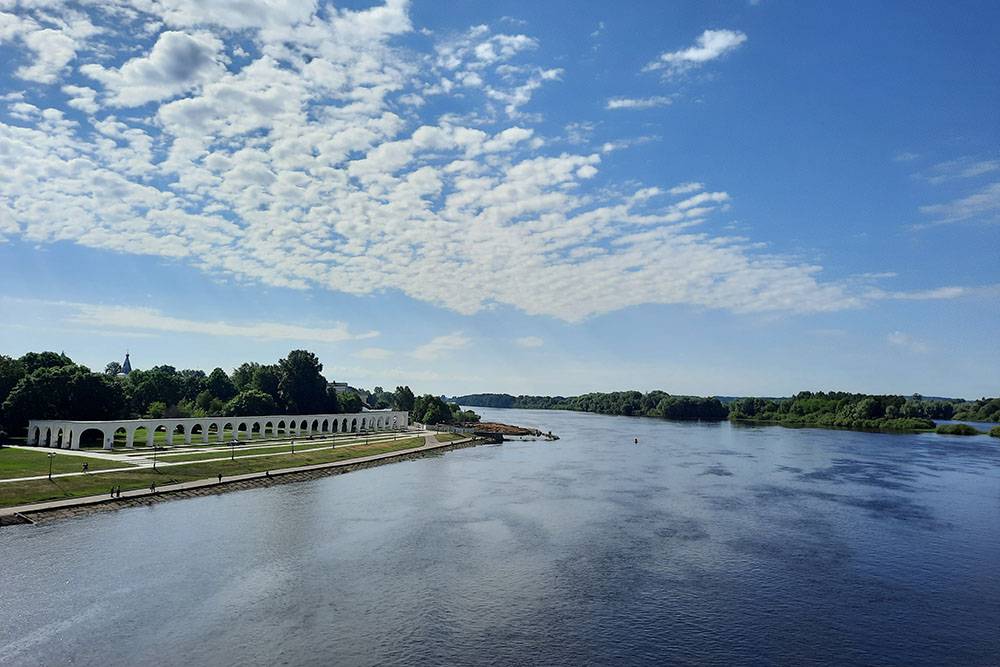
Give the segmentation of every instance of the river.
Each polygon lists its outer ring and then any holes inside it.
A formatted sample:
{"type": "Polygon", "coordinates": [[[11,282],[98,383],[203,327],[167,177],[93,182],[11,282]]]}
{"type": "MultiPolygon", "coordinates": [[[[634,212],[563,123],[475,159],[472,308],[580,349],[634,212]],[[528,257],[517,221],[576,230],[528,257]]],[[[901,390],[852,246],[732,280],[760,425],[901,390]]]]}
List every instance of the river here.
{"type": "Polygon", "coordinates": [[[476,408],[484,417],[554,431],[561,440],[482,446],[317,480],[0,529],[0,665],[491,664],[787,664],[943,665],[1000,664],[1000,441],[983,436],[896,435],[673,422],[564,412],[476,408]]]}

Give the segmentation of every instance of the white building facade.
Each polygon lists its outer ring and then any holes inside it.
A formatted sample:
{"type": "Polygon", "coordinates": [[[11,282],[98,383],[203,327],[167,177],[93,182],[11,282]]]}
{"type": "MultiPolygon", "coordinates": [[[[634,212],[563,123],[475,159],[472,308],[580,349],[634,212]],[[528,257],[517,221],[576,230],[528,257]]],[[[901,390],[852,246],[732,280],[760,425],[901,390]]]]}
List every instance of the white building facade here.
{"type": "Polygon", "coordinates": [[[146,446],[153,446],[156,431],[166,432],[169,441],[173,442],[175,437],[183,436],[183,444],[223,442],[226,429],[232,431],[228,439],[247,440],[254,438],[299,437],[328,434],[388,431],[404,429],[409,425],[407,411],[374,410],[359,413],[303,415],[275,415],[235,417],[171,418],[97,421],[47,420],[29,420],[27,444],[31,445],[72,449],[79,449],[82,436],[89,431],[99,432],[104,449],[112,449],[117,434],[124,436],[125,447],[134,447],[136,432],[141,428],[145,429],[146,446]]]}

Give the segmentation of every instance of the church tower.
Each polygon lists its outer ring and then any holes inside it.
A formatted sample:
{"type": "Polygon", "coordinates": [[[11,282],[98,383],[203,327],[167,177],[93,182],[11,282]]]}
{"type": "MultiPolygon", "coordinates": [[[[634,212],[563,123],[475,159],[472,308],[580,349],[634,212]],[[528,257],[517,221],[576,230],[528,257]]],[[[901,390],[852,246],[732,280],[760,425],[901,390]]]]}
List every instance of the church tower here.
{"type": "Polygon", "coordinates": [[[132,369],[129,358],[129,354],[127,351],[125,357],[121,370],[122,375],[128,375],[132,369]]]}

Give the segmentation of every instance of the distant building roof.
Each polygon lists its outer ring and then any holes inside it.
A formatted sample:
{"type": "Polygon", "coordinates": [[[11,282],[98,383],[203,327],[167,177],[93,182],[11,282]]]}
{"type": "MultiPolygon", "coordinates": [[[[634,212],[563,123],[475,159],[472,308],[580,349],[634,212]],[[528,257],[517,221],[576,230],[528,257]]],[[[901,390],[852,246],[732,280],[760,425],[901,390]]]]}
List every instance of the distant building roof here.
{"type": "Polygon", "coordinates": [[[124,376],[130,373],[132,369],[129,358],[129,353],[126,353],[124,361],[122,365],[121,372],[124,376]]]}

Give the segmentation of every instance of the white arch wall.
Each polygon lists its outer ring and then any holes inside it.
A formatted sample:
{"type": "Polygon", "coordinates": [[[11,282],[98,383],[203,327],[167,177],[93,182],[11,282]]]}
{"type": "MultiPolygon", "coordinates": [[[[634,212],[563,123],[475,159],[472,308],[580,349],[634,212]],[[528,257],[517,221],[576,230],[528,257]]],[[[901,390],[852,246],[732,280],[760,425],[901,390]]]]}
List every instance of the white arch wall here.
{"type": "Polygon", "coordinates": [[[93,429],[101,431],[104,449],[112,449],[116,432],[125,429],[126,447],[134,447],[136,430],[146,428],[146,444],[152,447],[155,432],[162,426],[170,435],[172,441],[178,428],[182,430],[184,444],[191,444],[196,437],[204,443],[223,442],[225,428],[231,427],[236,440],[251,440],[255,429],[261,435],[299,437],[304,435],[398,429],[408,427],[408,411],[369,411],[371,412],[309,415],[265,415],[259,416],[91,421],[29,420],[27,444],[74,449],[80,449],[79,436],[86,431],[93,429]],[[192,434],[194,427],[200,427],[200,433],[192,434]]]}

